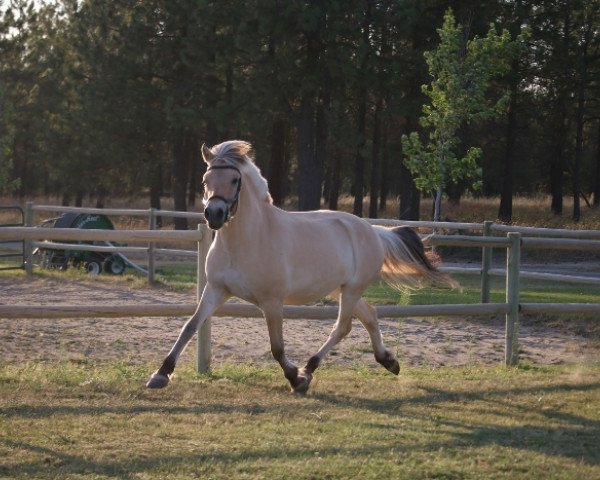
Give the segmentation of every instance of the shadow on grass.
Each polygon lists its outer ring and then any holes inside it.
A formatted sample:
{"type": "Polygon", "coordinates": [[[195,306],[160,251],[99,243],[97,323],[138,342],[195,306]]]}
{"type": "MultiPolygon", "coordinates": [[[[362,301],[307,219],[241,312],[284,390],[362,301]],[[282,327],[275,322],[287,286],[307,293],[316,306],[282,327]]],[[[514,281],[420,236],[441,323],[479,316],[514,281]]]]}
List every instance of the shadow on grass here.
{"type": "MultiPolygon", "coordinates": [[[[349,395],[315,394],[309,396],[304,404],[239,404],[226,401],[201,405],[64,406],[19,406],[1,409],[0,414],[6,419],[11,417],[40,418],[64,415],[74,416],[113,414],[126,415],[150,413],[198,415],[220,413],[230,415],[251,413],[265,416],[264,422],[273,421],[269,414],[285,411],[312,410],[321,404],[334,408],[358,410],[355,423],[366,422],[373,428],[373,414],[413,420],[420,425],[435,425],[435,435],[428,435],[417,444],[398,440],[393,450],[399,454],[429,454],[440,451],[453,457],[464,455],[465,448],[492,447],[522,450],[572,459],[590,466],[600,465],[600,421],[562,410],[558,407],[542,410],[527,399],[519,403],[519,397],[531,395],[580,393],[600,390],[600,382],[582,384],[564,384],[515,388],[458,392],[424,386],[419,387],[427,393],[408,397],[383,399],[363,398],[349,395]],[[482,410],[501,407],[496,414],[508,417],[523,413],[524,421],[519,425],[494,424],[465,416],[464,420],[443,414],[444,409],[460,411],[467,401],[482,403],[482,410]],[[536,418],[542,417],[554,423],[540,426],[527,421],[527,415],[536,418]],[[436,406],[441,414],[433,416],[429,407],[424,412],[413,407],[436,406]]],[[[142,472],[157,475],[166,471],[204,472],[208,468],[231,468],[232,464],[256,461],[285,462],[291,459],[308,461],[314,458],[317,447],[290,447],[283,442],[267,448],[259,444],[241,449],[198,449],[192,452],[178,452],[166,444],[160,454],[153,456],[133,453],[130,457],[97,461],[85,456],[50,448],[35,443],[0,437],[0,445],[11,450],[22,450],[39,455],[39,459],[31,459],[9,467],[0,465],[0,474],[12,477],[59,478],[69,475],[95,474],[113,478],[137,478],[142,472]]],[[[341,440],[334,445],[319,445],[318,450],[321,457],[370,458],[389,455],[390,443],[373,441],[367,444],[345,443],[341,440]]],[[[383,421],[380,428],[402,430],[383,421]]]]}
{"type": "MultiPolygon", "coordinates": [[[[60,478],[69,475],[99,475],[111,478],[128,479],[139,478],[139,474],[165,475],[169,472],[177,472],[183,475],[193,472],[200,474],[212,469],[223,474],[223,469],[231,469],[232,465],[244,465],[248,472],[255,468],[260,473],[262,466],[253,467],[251,461],[262,461],[267,463],[315,460],[315,447],[290,448],[283,444],[278,447],[264,447],[258,446],[235,451],[229,450],[184,452],[179,453],[175,450],[165,449],[164,453],[154,457],[133,456],[117,460],[96,461],[84,456],[66,453],[31,443],[0,439],[0,444],[11,449],[19,449],[40,455],[41,459],[28,461],[8,468],[0,465],[0,474],[8,474],[15,477],[60,478]]],[[[443,434],[450,435],[450,439],[430,441],[417,444],[399,444],[394,446],[395,453],[400,456],[407,454],[413,455],[421,453],[430,456],[432,452],[441,452],[452,457],[464,455],[465,448],[492,446],[530,450],[549,455],[573,458],[589,465],[598,465],[598,453],[594,453],[598,443],[598,429],[581,427],[561,429],[529,426],[509,427],[476,425],[465,433],[466,424],[442,420],[438,428],[443,434]],[[457,432],[456,425],[462,430],[457,432]]],[[[348,459],[386,457],[390,450],[390,445],[373,442],[367,445],[320,445],[317,450],[321,458],[344,458],[348,459]]],[[[464,478],[460,474],[455,478],[464,478]]]]}
{"type": "Polygon", "coordinates": [[[503,408],[501,415],[514,417],[517,412],[532,418],[541,416],[545,419],[561,426],[541,426],[533,425],[525,420],[522,425],[514,426],[487,425],[479,424],[467,416],[460,421],[437,417],[435,421],[440,426],[452,427],[452,431],[447,431],[454,439],[443,447],[450,450],[464,447],[495,446],[533,450],[544,454],[568,457],[590,465],[600,465],[600,420],[552,408],[542,409],[538,406],[532,406],[516,403],[519,396],[531,395],[562,394],[600,390],[600,382],[580,384],[564,384],[517,388],[476,391],[458,392],[423,386],[419,387],[427,394],[405,398],[383,399],[360,398],[341,395],[317,394],[313,398],[331,405],[350,405],[354,408],[373,413],[400,416],[413,413],[407,407],[420,406],[447,406],[459,411],[466,402],[481,402],[493,408],[503,408]]]}

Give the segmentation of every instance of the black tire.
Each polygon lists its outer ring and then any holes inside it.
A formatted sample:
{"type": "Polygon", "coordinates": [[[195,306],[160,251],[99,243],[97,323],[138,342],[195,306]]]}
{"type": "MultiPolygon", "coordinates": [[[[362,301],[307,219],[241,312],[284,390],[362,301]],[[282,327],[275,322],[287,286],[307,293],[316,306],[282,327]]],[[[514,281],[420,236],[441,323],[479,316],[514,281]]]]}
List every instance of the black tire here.
{"type": "Polygon", "coordinates": [[[125,262],[121,257],[117,256],[113,256],[105,261],[104,266],[104,271],[113,275],[120,275],[124,273],[125,269],[125,262]]]}
{"type": "Polygon", "coordinates": [[[102,264],[95,260],[91,260],[93,261],[90,261],[85,264],[85,268],[88,274],[91,275],[99,275],[102,271],[102,264]]]}

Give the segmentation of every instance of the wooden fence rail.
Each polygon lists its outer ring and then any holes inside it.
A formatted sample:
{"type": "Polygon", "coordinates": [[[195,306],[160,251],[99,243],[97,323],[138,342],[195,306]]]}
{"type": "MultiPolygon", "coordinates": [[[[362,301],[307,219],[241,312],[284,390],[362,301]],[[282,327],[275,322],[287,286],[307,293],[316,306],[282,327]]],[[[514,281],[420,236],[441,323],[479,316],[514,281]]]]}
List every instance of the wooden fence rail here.
{"type": "MultiPolygon", "coordinates": [[[[120,230],[70,229],[45,229],[26,227],[0,228],[0,239],[12,239],[23,238],[30,240],[44,238],[48,240],[129,241],[133,240],[152,241],[163,239],[182,241],[196,241],[198,245],[197,278],[197,301],[199,301],[206,282],[204,267],[205,259],[213,237],[205,224],[199,224],[197,232],[190,231],[120,230]]],[[[496,304],[397,306],[383,306],[378,308],[381,316],[432,316],[455,315],[488,315],[505,314],[508,322],[512,327],[507,329],[505,358],[507,364],[513,364],[517,362],[516,349],[518,329],[514,327],[518,322],[518,288],[519,266],[518,261],[507,262],[507,303],[496,304]]],[[[188,315],[194,310],[191,305],[138,305],[116,306],[95,305],[77,306],[70,305],[54,306],[16,306],[0,305],[0,316],[11,318],[40,318],[121,316],[176,315],[188,315]]],[[[510,234],[508,239],[491,239],[476,237],[435,236],[430,240],[437,245],[443,245],[445,241],[452,245],[489,245],[507,247],[514,252],[520,250],[520,234],[510,234]]],[[[284,315],[288,318],[309,318],[328,319],[335,318],[337,314],[337,307],[328,307],[291,306],[285,308],[284,315]]],[[[211,324],[210,319],[203,326],[198,336],[198,370],[203,372],[210,368],[210,334],[211,324]]],[[[255,307],[247,304],[227,303],[215,315],[256,317],[263,314],[255,307]]],[[[27,261],[32,269],[31,256],[27,261]]],[[[513,253],[509,258],[519,258],[513,253]]]]}
{"type": "MultiPolygon", "coordinates": [[[[51,205],[36,205],[32,202],[27,202],[25,210],[25,225],[30,227],[34,226],[34,218],[35,212],[45,212],[91,214],[110,216],[146,217],[148,221],[148,230],[157,230],[157,221],[158,217],[179,218],[185,218],[204,222],[204,213],[163,210],[158,210],[154,208],[144,209],[94,208],[86,208],[51,205]]],[[[195,252],[184,250],[157,248],[154,241],[150,241],[144,252],[147,259],[147,276],[149,285],[155,285],[155,264],[157,255],[196,256],[195,252]]],[[[24,256],[31,252],[36,245],[25,239],[24,256]]],[[[140,253],[140,250],[130,249],[120,249],[113,251],[135,253],[140,253]]],[[[58,249],[58,245],[47,244],[42,248],[51,249],[58,249]]],[[[62,247],[63,250],[76,249],[72,247],[62,247]]],[[[76,250],[85,250],[77,248],[76,250]]],[[[95,251],[103,251],[99,249],[95,251]]],[[[107,252],[111,250],[103,250],[107,252]]]]}
{"type": "MultiPolygon", "coordinates": [[[[371,224],[389,226],[409,226],[423,229],[431,229],[435,232],[446,231],[456,231],[461,234],[482,231],[484,238],[492,237],[488,244],[482,246],[482,258],[481,269],[465,268],[453,268],[452,273],[476,274],[481,276],[481,303],[489,303],[490,275],[499,275],[499,269],[492,269],[492,253],[494,245],[506,248],[503,243],[496,245],[494,234],[504,235],[508,232],[520,232],[524,238],[522,248],[544,248],[567,249],[580,248],[597,252],[597,244],[593,243],[556,244],[555,239],[566,238],[600,240],[600,230],[577,230],[525,227],[498,224],[488,221],[482,223],[411,221],[388,219],[367,219],[371,224]],[[549,242],[537,242],[526,237],[531,236],[538,238],[551,237],[549,242]]],[[[148,216],[148,230],[156,229],[156,218],[161,217],[174,217],[187,218],[204,222],[204,214],[197,212],[189,212],[149,209],[116,209],[72,207],[52,205],[36,205],[29,201],[26,206],[26,226],[32,226],[34,212],[47,212],[101,214],[109,216],[148,216]]],[[[196,253],[189,250],[157,248],[154,242],[150,242],[146,250],[148,283],[153,286],[155,277],[155,259],[158,254],[194,257],[196,253]]],[[[600,278],[584,277],[578,275],[556,274],[548,274],[522,271],[520,275],[524,278],[535,278],[545,280],[575,283],[600,284],[600,278]]],[[[31,250],[36,244],[27,243],[24,250],[31,250]]],[[[44,248],[59,248],[47,243],[44,248]]],[[[130,253],[140,253],[142,250],[129,250],[130,253]]],[[[445,242],[444,246],[454,246],[445,242]]],[[[463,243],[455,246],[468,246],[463,243]]],[[[474,243],[470,246],[481,246],[474,243]]],[[[124,252],[128,250],[114,250],[124,252]]]]}
{"type": "MultiPolygon", "coordinates": [[[[522,233],[509,231],[506,237],[492,236],[493,231],[504,232],[488,221],[481,224],[445,222],[404,222],[385,220],[371,220],[371,224],[394,225],[398,224],[438,229],[482,230],[484,236],[431,234],[424,241],[431,246],[482,247],[482,300],[479,304],[392,306],[377,306],[379,317],[475,315],[505,315],[506,324],[505,343],[505,364],[516,364],[518,360],[519,313],[595,313],[600,311],[600,304],[521,304],[519,298],[520,256],[521,248],[543,248],[600,250],[600,232],[587,231],[582,241],[564,233],[562,238],[522,238],[522,233]],[[507,249],[505,303],[489,303],[489,275],[501,273],[491,267],[491,253],[493,248],[507,249]]],[[[206,284],[204,262],[213,237],[206,224],[200,223],[197,231],[130,230],[57,229],[24,227],[0,228],[0,240],[25,240],[30,252],[34,245],[51,248],[47,241],[63,241],[148,242],[148,247],[89,246],[52,243],[57,248],[75,247],[80,250],[96,248],[105,251],[146,251],[154,248],[153,243],[161,241],[197,242],[197,302],[206,284]]],[[[59,318],[143,316],[188,316],[195,310],[196,304],[177,305],[167,304],[127,305],[117,306],[95,305],[78,306],[72,305],[35,306],[27,305],[0,305],[0,318],[59,318]]],[[[26,224],[31,225],[33,210],[51,210],[67,212],[101,213],[111,215],[149,215],[167,215],[162,211],[108,209],[78,209],[67,207],[34,206],[30,204],[26,212],[26,224]]],[[[283,314],[287,318],[333,319],[337,314],[337,306],[286,306],[283,314]]],[[[210,336],[211,323],[209,318],[198,335],[198,371],[207,371],[210,367],[210,336]]],[[[216,312],[215,316],[261,317],[262,313],[253,305],[229,302],[216,312]]],[[[523,235],[548,235],[550,229],[527,229],[523,235]]],[[[26,260],[29,274],[33,266],[30,253],[26,260]]],[[[169,212],[179,214],[191,215],[185,212],[169,212]]],[[[191,214],[199,220],[201,214],[191,214]]]]}

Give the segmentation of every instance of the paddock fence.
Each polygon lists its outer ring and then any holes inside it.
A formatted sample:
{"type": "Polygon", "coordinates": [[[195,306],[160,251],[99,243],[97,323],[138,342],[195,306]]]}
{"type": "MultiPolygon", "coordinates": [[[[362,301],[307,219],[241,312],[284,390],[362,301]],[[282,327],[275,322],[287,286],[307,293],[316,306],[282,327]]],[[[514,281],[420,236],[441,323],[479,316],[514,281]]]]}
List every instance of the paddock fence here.
{"type": "MultiPolygon", "coordinates": [[[[525,248],[600,251],[600,231],[540,229],[495,225],[491,223],[415,222],[388,220],[371,220],[372,224],[391,226],[399,225],[432,229],[433,233],[423,239],[430,246],[475,247],[482,249],[482,269],[452,267],[446,270],[452,273],[481,274],[482,299],[480,303],[399,306],[385,305],[375,307],[379,316],[393,318],[412,317],[505,315],[505,365],[517,365],[518,359],[519,313],[539,314],[543,313],[564,314],[600,313],[600,303],[520,303],[520,278],[530,274],[540,279],[574,281],[600,284],[600,278],[581,277],[521,271],[521,250],[525,248]],[[489,300],[490,275],[505,275],[505,302],[492,304],[489,300]],[[506,269],[491,269],[492,248],[506,250],[506,269]],[[437,232],[456,231],[469,234],[451,235],[437,232]],[[472,235],[480,230],[483,235],[472,235]]],[[[103,247],[101,251],[122,252],[158,252],[152,245],[162,241],[196,243],[197,272],[196,303],[184,305],[166,304],[131,305],[58,305],[46,306],[24,305],[0,305],[0,317],[13,319],[30,318],[148,317],[187,316],[194,312],[206,283],[204,262],[212,241],[212,234],[205,223],[199,223],[196,231],[157,230],[152,228],[145,230],[105,230],[62,228],[37,228],[32,226],[33,210],[73,211],[83,213],[99,213],[107,215],[125,215],[132,210],[116,209],[76,209],[72,207],[35,206],[28,204],[25,216],[25,227],[0,227],[0,240],[25,241],[25,266],[29,275],[33,273],[32,250],[35,246],[50,246],[71,247],[81,250],[83,245],[63,243],[77,241],[148,242],[146,247],[121,246],[103,247]]],[[[285,306],[283,317],[293,319],[334,319],[337,315],[337,306],[285,306]]],[[[197,346],[197,368],[200,373],[210,370],[211,352],[211,324],[210,319],[200,329],[197,346]]],[[[213,316],[261,317],[262,313],[257,307],[248,304],[228,302],[216,312],[213,316]]],[[[143,210],[133,210],[136,215],[148,215],[149,227],[153,225],[152,217],[174,214],[184,216],[185,212],[170,212],[143,210]]],[[[90,249],[98,249],[97,245],[89,245],[90,249]]]]}
{"type": "MultiPolygon", "coordinates": [[[[28,202],[25,207],[25,226],[31,227],[35,226],[35,215],[42,212],[87,214],[96,215],[102,215],[110,217],[140,217],[145,218],[149,230],[158,230],[158,218],[184,218],[204,223],[204,214],[196,212],[187,212],[167,210],[159,210],[154,208],[144,209],[96,208],[86,208],[50,205],[37,205],[32,202],[28,202]]],[[[149,242],[147,248],[141,247],[124,250],[117,246],[88,246],[51,242],[25,241],[24,250],[25,259],[24,264],[30,274],[33,267],[31,256],[34,249],[39,248],[61,250],[93,251],[98,252],[140,253],[145,254],[147,261],[146,273],[149,285],[154,285],[156,277],[156,259],[158,255],[171,255],[196,258],[198,252],[182,249],[174,249],[158,248],[155,242],[172,239],[163,236],[159,240],[149,242]]]]}

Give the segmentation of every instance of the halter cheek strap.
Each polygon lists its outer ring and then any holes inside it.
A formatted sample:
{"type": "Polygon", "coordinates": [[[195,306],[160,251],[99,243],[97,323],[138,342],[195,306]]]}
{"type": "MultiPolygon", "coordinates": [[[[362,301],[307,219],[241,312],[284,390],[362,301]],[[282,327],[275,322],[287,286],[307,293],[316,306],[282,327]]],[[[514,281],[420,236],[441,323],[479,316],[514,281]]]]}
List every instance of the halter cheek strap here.
{"type": "Polygon", "coordinates": [[[242,181],[242,175],[240,170],[236,167],[232,165],[217,165],[208,167],[207,172],[213,170],[224,170],[226,169],[235,170],[240,176],[237,187],[236,192],[232,198],[228,199],[222,196],[218,195],[214,195],[209,198],[203,202],[205,205],[213,199],[217,199],[223,201],[227,205],[228,209],[226,215],[225,222],[231,219],[236,212],[238,204],[242,181]]]}

